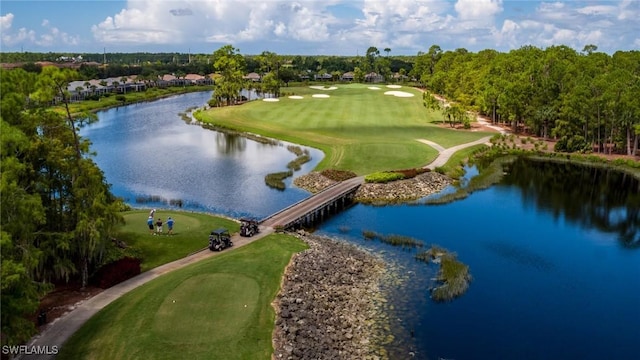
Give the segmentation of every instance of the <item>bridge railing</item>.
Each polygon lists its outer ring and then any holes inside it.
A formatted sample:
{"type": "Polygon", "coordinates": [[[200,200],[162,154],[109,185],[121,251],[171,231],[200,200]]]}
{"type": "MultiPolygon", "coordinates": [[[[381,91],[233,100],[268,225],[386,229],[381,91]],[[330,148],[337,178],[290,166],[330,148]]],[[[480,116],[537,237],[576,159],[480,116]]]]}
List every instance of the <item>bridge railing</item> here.
{"type": "MultiPolygon", "coordinates": [[[[342,184],[346,181],[353,180],[351,179],[341,182],[335,183],[319,192],[305,198],[272,214],[260,220],[259,223],[263,223],[270,219],[303,203],[315,197],[321,196],[324,193],[329,191],[342,184]]],[[[334,196],[334,197],[338,197],[343,195],[351,191],[355,187],[360,186],[364,178],[363,177],[353,178],[354,180],[359,179],[358,185],[357,184],[334,196]]],[[[328,200],[328,201],[321,204],[320,207],[325,205],[326,203],[331,201],[332,199],[328,200]]]]}

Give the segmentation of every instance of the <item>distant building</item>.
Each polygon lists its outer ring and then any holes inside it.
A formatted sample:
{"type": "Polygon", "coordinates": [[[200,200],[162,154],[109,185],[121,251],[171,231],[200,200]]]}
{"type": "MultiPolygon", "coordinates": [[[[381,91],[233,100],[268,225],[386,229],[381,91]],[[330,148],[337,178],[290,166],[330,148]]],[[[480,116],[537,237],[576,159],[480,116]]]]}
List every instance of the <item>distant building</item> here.
{"type": "Polygon", "coordinates": [[[261,76],[258,74],[254,72],[253,72],[243,76],[243,79],[248,80],[255,82],[260,82],[261,80],[261,76]]]}
{"type": "Polygon", "coordinates": [[[315,80],[325,81],[332,80],[333,78],[331,74],[327,73],[325,73],[321,74],[315,75],[315,80]]]}
{"type": "Polygon", "coordinates": [[[346,72],[341,76],[341,80],[344,81],[353,81],[355,77],[353,72],[346,72]]]}
{"type": "Polygon", "coordinates": [[[371,82],[375,83],[384,82],[384,77],[381,75],[374,72],[372,72],[365,75],[365,82],[371,82]]]}

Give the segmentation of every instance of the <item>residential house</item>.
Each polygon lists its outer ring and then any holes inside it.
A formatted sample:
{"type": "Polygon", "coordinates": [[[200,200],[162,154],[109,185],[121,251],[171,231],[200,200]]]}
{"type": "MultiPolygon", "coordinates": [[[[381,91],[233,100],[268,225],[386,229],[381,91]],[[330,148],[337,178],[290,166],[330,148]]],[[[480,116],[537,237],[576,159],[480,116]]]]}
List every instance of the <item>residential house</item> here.
{"type": "Polygon", "coordinates": [[[350,81],[348,82],[354,81],[354,79],[355,77],[353,72],[346,72],[341,76],[341,80],[344,81],[350,81]]]}
{"type": "Polygon", "coordinates": [[[243,79],[248,80],[255,82],[260,82],[261,80],[261,76],[258,74],[254,72],[253,72],[243,76],[243,79]]]}
{"type": "Polygon", "coordinates": [[[371,82],[375,83],[384,82],[384,77],[381,75],[374,72],[372,72],[365,75],[365,82],[371,82]]]}

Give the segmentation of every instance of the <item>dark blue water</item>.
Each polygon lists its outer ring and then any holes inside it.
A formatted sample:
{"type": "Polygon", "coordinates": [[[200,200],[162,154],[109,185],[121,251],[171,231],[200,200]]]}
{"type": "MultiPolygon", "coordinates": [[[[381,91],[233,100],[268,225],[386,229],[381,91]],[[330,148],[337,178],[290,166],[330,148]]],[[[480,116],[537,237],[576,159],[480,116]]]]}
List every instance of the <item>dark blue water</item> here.
{"type": "MultiPolygon", "coordinates": [[[[114,194],[127,200],[131,205],[139,207],[169,207],[170,200],[182,200],[184,209],[204,211],[236,217],[247,216],[262,218],[308,196],[308,192],[296,188],[291,184],[292,178],[286,179],[287,190],[281,191],[269,188],[264,184],[264,177],[269,173],[287,170],[285,165],[297,156],[287,150],[284,141],[280,146],[262,144],[245,138],[208,130],[184,122],[179,114],[190,108],[203,106],[211,97],[211,92],[202,92],[171,97],[151,102],[135,104],[98,112],[99,121],[82,129],[81,135],[92,140],[92,150],[97,152],[96,162],[104,172],[114,194]],[[160,201],[137,203],[136,198],[147,199],[151,198],[160,201]]],[[[312,161],[304,165],[296,175],[310,172],[324,156],[321,151],[309,149],[312,161]]]]}
{"type": "MultiPolygon", "coordinates": [[[[640,189],[636,180],[612,172],[516,163],[507,170],[509,174],[502,183],[457,202],[439,206],[411,205],[379,207],[356,205],[330,219],[319,227],[318,233],[336,236],[372,249],[385,257],[396,269],[393,282],[388,285],[393,327],[397,338],[389,348],[395,358],[410,358],[409,351],[420,359],[636,359],[640,353],[640,189]],[[415,237],[427,244],[435,243],[457,253],[459,260],[469,265],[473,280],[468,291],[461,297],[449,303],[433,303],[428,290],[436,269],[412,259],[416,252],[362,240],[362,230],[415,237]]],[[[210,97],[210,92],[186,95],[100,112],[100,122],[83,129],[82,134],[92,139],[98,165],[102,168],[116,195],[126,198],[135,206],[135,197],[157,196],[167,199],[183,199],[185,208],[230,215],[263,217],[308,196],[307,192],[290,186],[283,192],[265,187],[263,178],[267,173],[284,170],[286,163],[296,157],[283,146],[266,145],[185,124],[178,114],[188,108],[203,105],[210,97]]],[[[323,156],[312,149],[313,160],[295,175],[309,172],[323,156]]]]}
{"type": "MultiPolygon", "coordinates": [[[[319,229],[319,233],[342,237],[372,249],[398,265],[402,284],[392,289],[397,340],[392,351],[396,357],[407,358],[407,348],[415,353],[417,358],[476,359],[637,359],[640,351],[640,188],[636,180],[609,181],[613,193],[593,191],[592,184],[566,184],[564,190],[556,184],[558,191],[549,196],[531,189],[553,187],[525,173],[525,180],[505,179],[504,183],[473,194],[465,200],[438,206],[398,206],[376,207],[357,205],[324,223],[319,229]],[[422,240],[426,244],[437,244],[457,253],[459,260],[469,265],[473,280],[467,293],[450,303],[436,303],[430,300],[428,289],[436,269],[413,260],[416,251],[400,250],[387,245],[363,241],[361,234],[363,230],[410,236],[422,240]],[[594,194],[593,200],[573,196],[576,186],[594,194]],[[600,216],[573,217],[572,207],[600,216]],[[607,211],[602,213],[603,199],[609,199],[607,211]]],[[[530,172],[543,173],[537,168],[530,172]]]]}

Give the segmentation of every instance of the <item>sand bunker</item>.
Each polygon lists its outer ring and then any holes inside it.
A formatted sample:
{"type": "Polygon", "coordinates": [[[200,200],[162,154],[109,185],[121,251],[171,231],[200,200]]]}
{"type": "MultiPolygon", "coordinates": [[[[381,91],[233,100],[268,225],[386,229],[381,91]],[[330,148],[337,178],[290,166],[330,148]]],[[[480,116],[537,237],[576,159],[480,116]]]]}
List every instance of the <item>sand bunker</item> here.
{"type": "Polygon", "coordinates": [[[369,87],[368,88],[368,89],[373,90],[380,90],[380,88],[375,86],[371,86],[369,87]]]}
{"type": "Polygon", "coordinates": [[[400,91],[388,91],[383,94],[385,95],[389,95],[399,97],[413,97],[414,95],[414,94],[406,92],[400,91]]]}
{"type": "Polygon", "coordinates": [[[303,96],[292,95],[292,96],[287,97],[290,99],[303,99],[303,96]]]}
{"type": "Polygon", "coordinates": [[[317,98],[329,98],[330,96],[326,94],[315,94],[313,95],[312,96],[312,97],[317,98]]]}
{"type": "Polygon", "coordinates": [[[321,86],[308,86],[312,89],[319,90],[334,90],[338,89],[337,87],[333,86],[329,87],[321,86]]]}
{"type": "Polygon", "coordinates": [[[268,102],[277,102],[280,100],[277,98],[264,98],[263,101],[268,102]]]}
{"type": "Polygon", "coordinates": [[[392,88],[397,89],[403,87],[399,85],[388,85],[386,87],[388,88],[392,88]]]}

